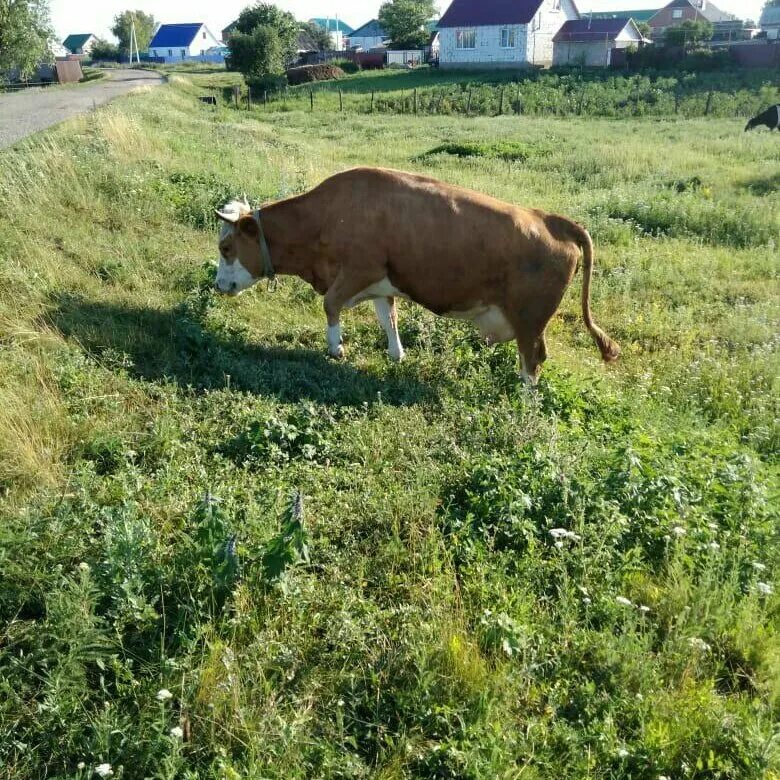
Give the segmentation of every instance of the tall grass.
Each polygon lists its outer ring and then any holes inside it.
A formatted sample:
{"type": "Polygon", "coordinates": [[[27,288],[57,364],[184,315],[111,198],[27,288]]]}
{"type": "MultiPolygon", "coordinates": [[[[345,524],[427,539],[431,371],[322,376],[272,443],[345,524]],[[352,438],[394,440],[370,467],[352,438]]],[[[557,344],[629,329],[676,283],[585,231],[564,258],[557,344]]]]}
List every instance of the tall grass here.
{"type": "Polygon", "coordinates": [[[97,768],[116,777],[421,778],[772,778],[778,773],[777,494],[777,147],[769,133],[743,134],[740,119],[615,122],[592,118],[407,116],[214,109],[196,101],[209,77],[196,75],[124,100],[0,154],[0,523],[0,778],[94,777],[97,768]],[[321,301],[303,282],[283,278],[276,293],[260,288],[234,301],[211,293],[216,252],[212,207],[244,191],[254,202],[290,195],[356,163],[414,169],[512,201],[568,214],[582,221],[598,239],[593,311],[625,349],[620,363],[604,369],[581,323],[576,288],[549,329],[550,355],[538,393],[519,387],[514,346],[485,347],[469,325],[439,319],[409,303],[400,309],[407,362],[390,365],[372,312],[358,307],[345,321],[347,362],[326,359],[321,301]]]}

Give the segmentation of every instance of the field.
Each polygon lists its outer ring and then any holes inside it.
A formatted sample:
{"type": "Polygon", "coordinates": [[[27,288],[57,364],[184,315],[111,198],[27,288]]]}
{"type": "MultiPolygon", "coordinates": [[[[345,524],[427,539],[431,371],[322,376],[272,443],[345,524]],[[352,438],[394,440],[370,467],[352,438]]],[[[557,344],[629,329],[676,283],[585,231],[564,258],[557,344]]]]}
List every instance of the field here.
{"type": "Polygon", "coordinates": [[[169,86],[137,94],[0,154],[0,626],[0,778],[89,778],[105,763],[117,778],[643,778],[780,778],[780,642],[778,636],[778,263],[780,156],[777,134],[743,132],[743,118],[394,115],[273,105],[250,112],[199,104],[196,95],[228,84],[226,76],[173,75],[169,86]],[[408,360],[391,365],[370,306],[345,316],[346,362],[327,360],[322,302],[304,283],[289,278],[229,301],[213,295],[217,228],[211,210],[238,193],[258,202],[302,191],[334,172],[359,164],[378,164],[424,172],[522,204],[563,212],[585,224],[596,239],[595,317],[625,350],[619,363],[604,367],[580,320],[578,275],[549,331],[549,358],[536,393],[518,385],[515,345],[483,346],[471,327],[401,304],[401,331],[408,360]]]}

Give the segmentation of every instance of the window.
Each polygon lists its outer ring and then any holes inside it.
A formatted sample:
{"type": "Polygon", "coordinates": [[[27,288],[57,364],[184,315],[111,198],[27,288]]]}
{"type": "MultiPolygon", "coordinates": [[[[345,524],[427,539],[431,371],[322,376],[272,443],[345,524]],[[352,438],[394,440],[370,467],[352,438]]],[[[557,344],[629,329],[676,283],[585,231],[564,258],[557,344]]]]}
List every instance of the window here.
{"type": "Polygon", "coordinates": [[[561,9],[561,0],[552,0],[552,10],[556,11],[560,11],[561,9]]]}
{"type": "Polygon", "coordinates": [[[537,13],[534,17],[532,21],[532,31],[536,31],[540,29],[541,25],[541,14],[537,13]]]}
{"type": "Polygon", "coordinates": [[[673,9],[672,12],[672,18],[675,19],[681,19],[682,17],[682,9],[673,9]]]}
{"type": "Polygon", "coordinates": [[[202,38],[205,40],[207,36],[206,32],[203,32],[202,34],[202,38]]]}
{"type": "Polygon", "coordinates": [[[170,48],[168,51],[168,57],[173,57],[173,52],[170,48]]]}
{"type": "Polygon", "coordinates": [[[515,28],[501,28],[501,48],[515,48],[515,28]]]}
{"type": "Polygon", "coordinates": [[[467,30],[458,30],[456,33],[456,49],[476,49],[476,29],[469,29],[467,30]]]}
{"type": "Polygon", "coordinates": [[[187,55],[187,51],[186,49],[182,49],[180,50],[181,58],[184,59],[185,59],[187,55]]]}

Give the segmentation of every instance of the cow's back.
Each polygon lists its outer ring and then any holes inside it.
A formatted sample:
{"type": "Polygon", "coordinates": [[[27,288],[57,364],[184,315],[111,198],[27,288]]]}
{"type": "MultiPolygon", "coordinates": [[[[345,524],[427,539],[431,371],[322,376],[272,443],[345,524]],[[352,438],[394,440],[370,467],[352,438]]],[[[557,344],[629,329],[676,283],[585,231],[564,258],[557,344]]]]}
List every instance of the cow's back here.
{"type": "Polygon", "coordinates": [[[506,293],[520,286],[548,286],[553,278],[557,286],[570,278],[572,261],[576,263],[577,247],[550,222],[551,215],[513,205],[485,195],[417,174],[378,168],[356,168],[331,177],[311,192],[327,216],[322,226],[322,239],[348,265],[376,264],[386,269],[386,276],[396,288],[431,310],[440,313],[478,303],[502,304],[506,293]]]}

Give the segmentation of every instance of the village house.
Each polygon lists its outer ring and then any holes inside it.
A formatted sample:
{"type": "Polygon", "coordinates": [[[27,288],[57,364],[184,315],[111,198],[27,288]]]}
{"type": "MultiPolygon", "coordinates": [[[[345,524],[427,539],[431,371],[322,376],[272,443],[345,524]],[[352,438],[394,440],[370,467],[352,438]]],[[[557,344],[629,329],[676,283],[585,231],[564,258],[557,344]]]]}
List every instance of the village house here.
{"type": "Polygon", "coordinates": [[[345,43],[347,39],[353,31],[352,27],[341,20],[337,18],[324,18],[313,18],[308,20],[310,24],[315,24],[330,34],[331,42],[331,48],[341,51],[345,47],[345,43]]]}
{"type": "Polygon", "coordinates": [[[759,26],[762,32],[769,40],[776,40],[780,39],[780,5],[771,6],[766,4],[760,17],[759,26]]]}
{"type": "Polygon", "coordinates": [[[194,58],[206,58],[208,50],[221,47],[222,43],[213,35],[203,23],[187,23],[185,24],[162,24],[157,30],[149,45],[148,52],[150,57],[162,59],[166,62],[174,62],[194,58]]]}
{"type": "Polygon", "coordinates": [[[386,33],[377,19],[373,19],[349,34],[346,44],[348,48],[367,50],[383,47],[390,37],[386,33]]]}
{"type": "Polygon", "coordinates": [[[68,35],[61,45],[71,54],[89,56],[97,38],[94,34],[88,33],[83,34],[74,34],[68,35]]]}
{"type": "Polygon", "coordinates": [[[590,17],[567,21],[554,37],[553,66],[578,65],[589,67],[610,67],[612,59],[614,49],[623,49],[633,46],[638,47],[649,42],[641,33],[632,18],[596,19],[590,17]]]}
{"type": "Polygon", "coordinates": [[[688,21],[706,21],[711,23],[716,27],[720,24],[738,21],[736,16],[722,11],[708,0],[673,0],[669,4],[657,11],[647,22],[651,29],[653,40],[662,39],[667,29],[679,26],[688,21]]]}
{"type": "Polygon", "coordinates": [[[512,68],[551,64],[553,57],[553,37],[567,21],[580,18],[573,0],[518,0],[514,3],[503,0],[454,0],[438,23],[439,37],[439,63],[442,68],[512,68]]]}

